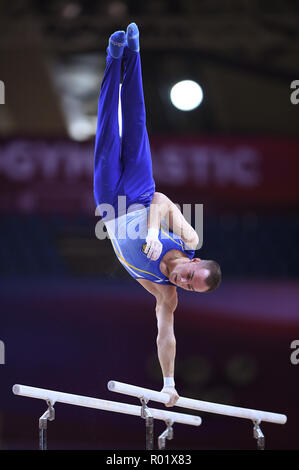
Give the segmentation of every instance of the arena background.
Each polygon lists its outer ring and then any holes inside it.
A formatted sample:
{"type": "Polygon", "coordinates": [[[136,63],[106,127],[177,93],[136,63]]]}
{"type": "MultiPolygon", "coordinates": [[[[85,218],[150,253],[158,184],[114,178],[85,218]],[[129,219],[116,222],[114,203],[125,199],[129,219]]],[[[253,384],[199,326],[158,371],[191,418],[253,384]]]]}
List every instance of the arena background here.
{"type": "MultiPolygon", "coordinates": [[[[223,284],[214,292],[202,295],[180,291],[175,323],[177,343],[176,378],[178,392],[183,396],[288,414],[287,425],[263,424],[268,449],[298,449],[298,354],[291,362],[291,342],[299,338],[298,240],[299,234],[298,204],[299,106],[291,102],[291,82],[299,79],[298,3],[294,1],[237,1],[153,0],[146,2],[115,0],[107,1],[60,0],[0,2],[0,78],[5,86],[5,104],[0,104],[0,240],[1,308],[0,337],[5,346],[5,364],[0,364],[0,444],[2,449],[36,449],[38,445],[38,418],[46,409],[42,402],[12,395],[12,384],[18,383],[136,404],[136,400],[108,393],[106,383],[113,379],[160,390],[161,374],[156,354],[154,300],[130,277],[115,258],[109,240],[101,241],[95,237],[96,216],[92,188],[93,150],[98,95],[105,64],[105,52],[110,34],[134,21],[139,25],[147,119],[157,188],[178,203],[204,203],[203,247],[196,255],[217,260],[223,269],[223,284]],[[205,98],[199,107],[189,112],[178,111],[169,101],[170,86],[183,78],[200,82],[205,98]]],[[[49,425],[49,449],[144,449],[144,422],[133,417],[57,404],[55,421],[49,425]]],[[[202,413],[203,424],[198,430],[175,425],[175,439],[166,445],[172,449],[256,449],[250,421],[202,413]]],[[[156,436],[164,426],[156,423],[156,436]]]]}

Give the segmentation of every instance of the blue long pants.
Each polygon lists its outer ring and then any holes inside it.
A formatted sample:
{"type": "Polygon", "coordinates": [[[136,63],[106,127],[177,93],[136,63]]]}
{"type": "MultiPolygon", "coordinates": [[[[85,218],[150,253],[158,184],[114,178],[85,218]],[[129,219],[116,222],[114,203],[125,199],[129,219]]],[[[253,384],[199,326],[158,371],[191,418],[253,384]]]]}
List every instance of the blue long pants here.
{"type": "Polygon", "coordinates": [[[120,140],[118,117],[119,91],[122,59],[113,59],[108,52],[106,66],[100,92],[98,107],[98,119],[95,143],[94,182],[94,193],[96,204],[111,204],[115,211],[115,216],[119,217],[118,208],[118,196],[126,196],[126,209],[133,204],[143,204],[146,208],[150,205],[155,188],[155,183],[153,178],[151,154],[146,124],[146,115],[143,91],[140,54],[125,47],[123,57],[124,73],[121,91],[122,123],[122,136],[120,140]]]}

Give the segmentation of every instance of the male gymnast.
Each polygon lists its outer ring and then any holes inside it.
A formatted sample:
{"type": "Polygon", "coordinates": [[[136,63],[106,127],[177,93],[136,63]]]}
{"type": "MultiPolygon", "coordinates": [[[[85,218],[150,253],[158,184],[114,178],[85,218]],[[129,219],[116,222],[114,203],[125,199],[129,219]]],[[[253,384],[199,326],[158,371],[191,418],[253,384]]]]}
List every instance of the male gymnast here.
{"type": "Polygon", "coordinates": [[[138,26],[131,22],[126,31],[117,31],[110,36],[107,51],[106,67],[101,87],[98,109],[98,120],[95,144],[94,185],[95,200],[98,207],[113,207],[114,217],[108,217],[109,210],[103,210],[100,215],[107,214],[103,219],[115,252],[118,258],[130,275],[156,298],[157,338],[158,356],[163,376],[163,392],[168,393],[170,398],[166,406],[173,406],[179,397],[175,387],[174,377],[176,346],[174,331],[174,313],[178,303],[177,286],[189,291],[207,292],[216,288],[222,279],[219,265],[213,261],[193,257],[199,241],[197,233],[186,220],[176,205],[165,195],[155,191],[155,183],[153,178],[151,154],[146,126],[146,113],[143,93],[138,26]],[[119,96],[122,63],[124,70],[121,92],[122,134],[120,139],[118,118],[119,96]],[[121,212],[118,204],[120,195],[125,198],[125,211],[121,212]],[[129,231],[134,234],[138,229],[139,236],[128,236],[129,231]]]}

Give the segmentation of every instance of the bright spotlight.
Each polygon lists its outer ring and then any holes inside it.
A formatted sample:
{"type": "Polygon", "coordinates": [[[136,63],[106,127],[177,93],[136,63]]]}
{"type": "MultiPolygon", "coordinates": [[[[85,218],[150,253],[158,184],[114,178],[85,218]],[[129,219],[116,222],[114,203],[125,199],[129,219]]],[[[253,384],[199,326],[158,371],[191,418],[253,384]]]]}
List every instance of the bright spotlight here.
{"type": "Polygon", "coordinates": [[[200,105],[202,101],[203,97],[203,93],[202,89],[199,84],[191,80],[185,80],[177,83],[173,86],[170,92],[170,98],[173,105],[178,109],[184,111],[189,111],[194,109],[200,105]]]}

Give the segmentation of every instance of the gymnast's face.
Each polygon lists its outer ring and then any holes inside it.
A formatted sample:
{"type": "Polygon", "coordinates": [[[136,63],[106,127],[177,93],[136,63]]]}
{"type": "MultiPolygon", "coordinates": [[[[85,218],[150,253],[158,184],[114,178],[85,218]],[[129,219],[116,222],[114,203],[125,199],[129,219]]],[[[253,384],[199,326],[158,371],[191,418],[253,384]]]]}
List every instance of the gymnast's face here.
{"type": "Polygon", "coordinates": [[[171,273],[169,278],[172,283],[186,290],[190,291],[203,292],[207,291],[209,288],[205,282],[205,279],[209,276],[210,272],[209,270],[205,268],[205,261],[198,258],[193,258],[195,259],[185,261],[177,265],[171,273]]]}

